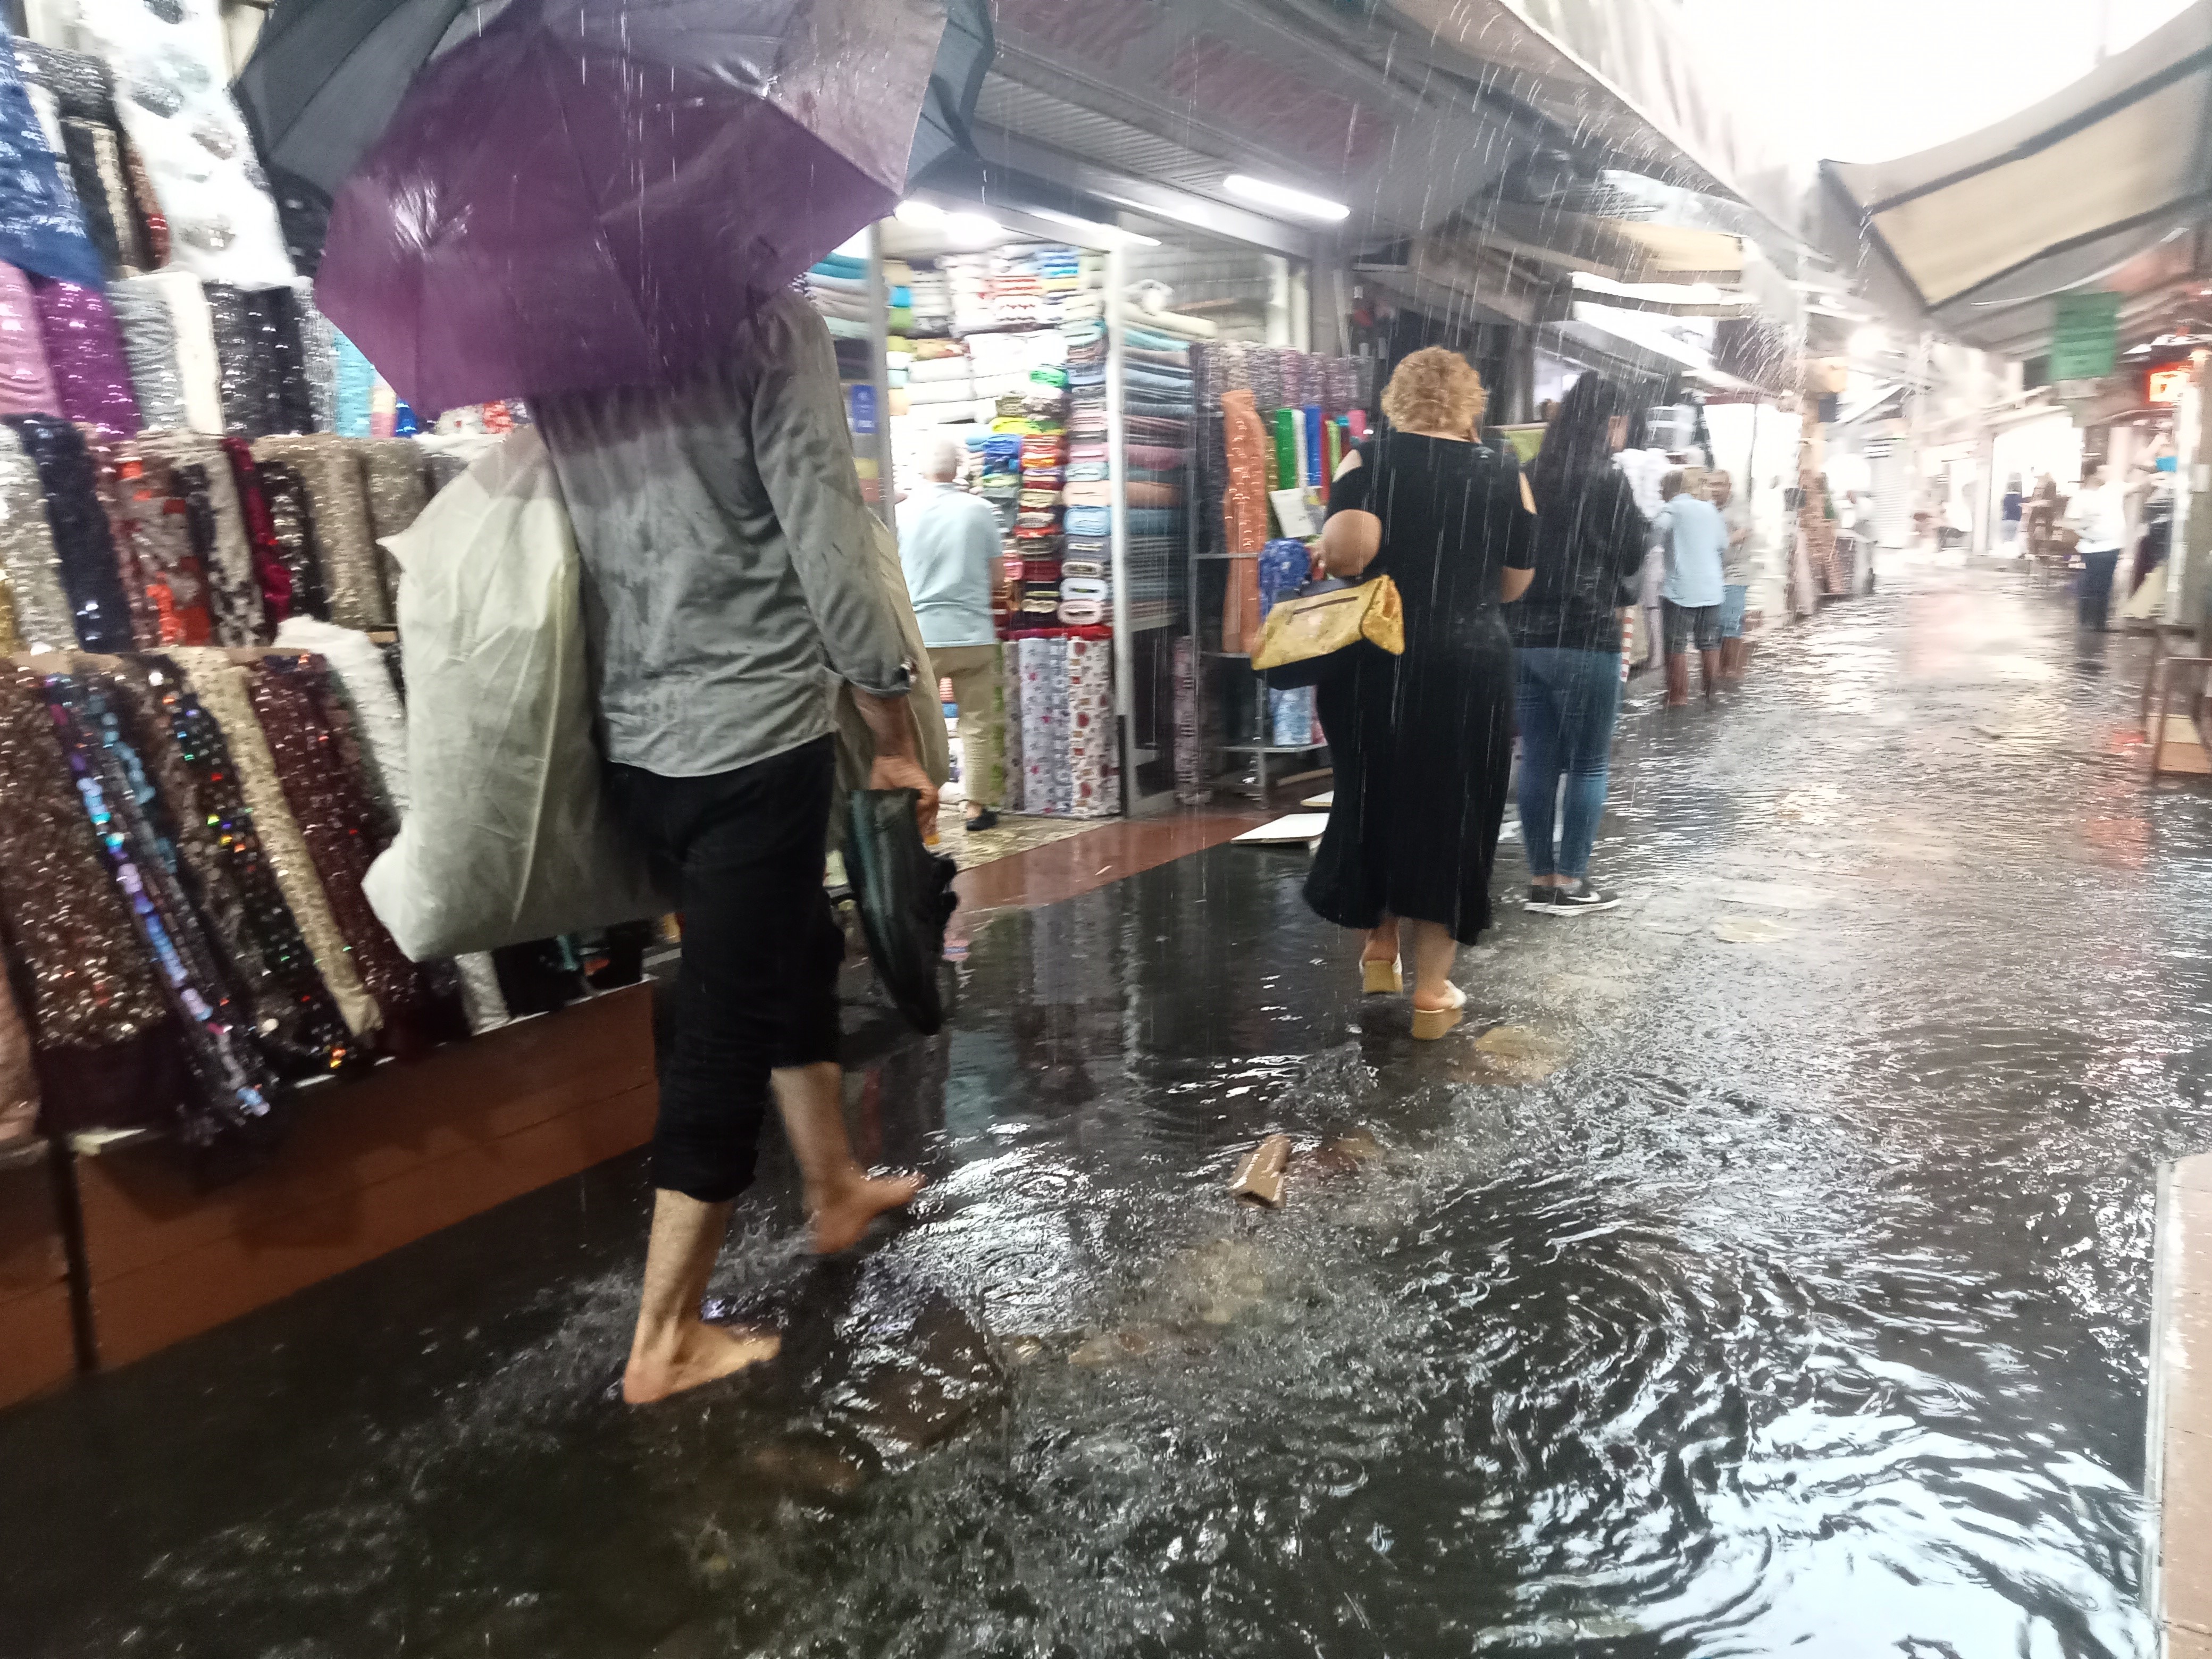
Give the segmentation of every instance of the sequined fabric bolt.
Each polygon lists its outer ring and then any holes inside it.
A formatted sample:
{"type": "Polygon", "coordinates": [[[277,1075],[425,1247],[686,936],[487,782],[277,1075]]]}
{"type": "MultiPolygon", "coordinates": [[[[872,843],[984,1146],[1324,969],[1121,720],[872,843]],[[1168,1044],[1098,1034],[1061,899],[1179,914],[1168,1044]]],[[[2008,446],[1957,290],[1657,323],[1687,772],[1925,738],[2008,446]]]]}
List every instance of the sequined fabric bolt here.
{"type": "Polygon", "coordinates": [[[97,1048],[145,1035],[167,1021],[167,1009],[141,942],[104,863],[43,697],[40,678],[26,669],[0,668],[0,920],[4,920],[10,952],[29,978],[29,1013],[42,1048],[97,1048]]]}
{"type": "Polygon", "coordinates": [[[61,404],[46,358],[43,329],[30,280],[13,265],[0,264],[0,414],[58,413],[61,404]]]}
{"type": "Polygon", "coordinates": [[[255,471],[270,519],[271,537],[289,586],[289,613],[329,622],[331,612],[321,552],[307,485],[297,471],[282,461],[256,462],[255,471]]]}
{"type": "Polygon", "coordinates": [[[205,288],[220,376],[221,399],[226,433],[257,440],[279,429],[283,407],[273,326],[266,313],[240,289],[210,282],[205,288]]]}
{"type": "Polygon", "coordinates": [[[136,750],[126,738],[96,676],[54,675],[45,681],[46,697],[82,805],[101,852],[183,1033],[194,1087],[179,1128],[185,1144],[204,1147],[269,1116],[276,1079],[246,1028],[221,967],[168,861],[173,854],[154,829],[145,809],[155,799],[136,750]]]}
{"type": "Polygon", "coordinates": [[[130,278],[112,284],[108,301],[120,334],[137,400],[144,424],[150,428],[179,428],[185,425],[186,416],[175,332],[168,306],[159,290],[144,287],[145,278],[130,278]]]}
{"type": "Polygon", "coordinates": [[[161,646],[210,644],[213,633],[204,568],[192,540],[189,505],[179,490],[170,462],[133,442],[116,447],[117,491],[121,516],[127,525],[141,578],[146,582],[149,604],[155,613],[157,641],[161,646]]]}
{"type": "Polygon", "coordinates": [[[132,649],[130,609],[118,572],[118,556],[99,489],[96,468],[82,433],[66,421],[38,416],[4,417],[35,468],[71,609],[76,641],[86,650],[106,653],[132,649]]]}
{"type": "Polygon", "coordinates": [[[252,812],[244,801],[224,733],[187,690],[175,665],[154,656],[130,662],[104,681],[155,791],[158,824],[177,850],[179,877],[246,1012],[256,1040],[282,1074],[295,1076],[326,1073],[343,1064],[356,1050],[262,848],[252,812]]]}
{"type": "MultiPolygon", "coordinates": [[[[204,492],[205,507],[211,518],[211,538],[200,550],[209,595],[209,608],[215,643],[240,647],[265,642],[270,632],[246,511],[223,441],[191,432],[167,431],[145,434],[137,441],[146,456],[162,459],[175,469],[181,485],[188,469],[204,492]]],[[[193,494],[185,489],[188,507],[193,494]]]]}
{"type": "Polygon", "coordinates": [[[381,1026],[382,1014],[364,985],[283,787],[276,762],[250,696],[248,671],[220,650],[201,649],[170,653],[193,696],[225,736],[242,797],[252,811],[265,861],[298,924],[318,969],[348,1028],[357,1037],[368,1036],[381,1026]]]}
{"type": "Polygon", "coordinates": [[[385,614],[396,621],[400,573],[397,560],[381,544],[384,538],[398,535],[410,527],[428,502],[430,489],[422,446],[411,440],[378,440],[358,445],[372,531],[379,544],[375,550],[378,573],[386,604],[385,614]]]}
{"type": "Polygon", "coordinates": [[[311,509],[313,539],[328,599],[327,620],[343,627],[368,631],[392,627],[392,617],[378,567],[362,465],[356,446],[332,434],[264,437],[252,445],[257,462],[280,462],[292,467],[306,485],[311,509]]]}
{"type": "Polygon", "coordinates": [[[138,432],[142,423],[119,336],[103,293],[71,283],[33,280],[47,359],[61,404],[59,413],[121,437],[138,432]]]}
{"type": "Polygon", "coordinates": [[[13,428],[0,425],[0,568],[6,572],[14,608],[15,631],[25,647],[33,651],[68,650],[76,641],[76,630],[39,472],[13,428]]]}

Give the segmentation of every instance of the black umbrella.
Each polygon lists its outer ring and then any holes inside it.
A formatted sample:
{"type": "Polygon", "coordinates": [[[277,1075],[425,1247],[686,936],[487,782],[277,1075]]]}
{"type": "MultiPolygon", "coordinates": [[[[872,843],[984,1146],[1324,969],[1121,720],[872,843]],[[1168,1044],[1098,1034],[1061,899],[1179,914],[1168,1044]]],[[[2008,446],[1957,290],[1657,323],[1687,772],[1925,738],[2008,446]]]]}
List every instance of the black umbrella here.
{"type": "MultiPolygon", "coordinates": [[[[287,246],[299,269],[312,275],[320,261],[332,198],[386,128],[416,74],[434,56],[481,31],[507,0],[277,0],[233,88],[276,195],[287,246]]],[[[947,22],[909,161],[909,182],[947,182],[974,154],[969,127],[995,46],[988,0],[945,0],[947,22]]]]}
{"type": "Polygon", "coordinates": [[[939,974],[947,924],[957,902],[951,887],[957,868],[951,860],[931,853],[922,841],[915,814],[918,793],[913,789],[854,791],[850,796],[844,859],[877,975],[908,1021],[924,1036],[934,1035],[945,1023],[939,974]]]}

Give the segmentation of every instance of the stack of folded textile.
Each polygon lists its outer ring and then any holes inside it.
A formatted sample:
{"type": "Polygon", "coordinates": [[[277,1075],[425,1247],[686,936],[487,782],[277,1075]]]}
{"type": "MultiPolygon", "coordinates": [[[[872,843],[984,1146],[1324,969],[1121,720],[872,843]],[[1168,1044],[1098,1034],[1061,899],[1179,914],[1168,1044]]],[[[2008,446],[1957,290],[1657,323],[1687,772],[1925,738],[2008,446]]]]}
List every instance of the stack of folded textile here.
{"type": "Polygon", "coordinates": [[[966,422],[973,419],[975,398],[973,361],[963,353],[950,356],[915,356],[907,368],[904,396],[906,417],[919,426],[966,422]]]}
{"type": "Polygon", "coordinates": [[[1022,461],[1023,440],[1018,436],[978,433],[967,438],[968,447],[975,457],[979,480],[978,493],[998,510],[1002,531],[1012,531],[1024,489],[1022,461]]]}
{"type": "Polygon", "coordinates": [[[917,337],[941,337],[951,333],[953,315],[951,289],[943,271],[925,264],[909,268],[906,283],[911,296],[912,324],[909,332],[917,337]]]}
{"type": "Polygon", "coordinates": [[[1036,626],[1057,616],[1060,602],[1063,507],[1061,502],[1067,440],[1058,434],[1034,434],[1019,438],[1022,485],[1013,533],[1022,565],[1018,625],[1036,626]]]}
{"type": "Polygon", "coordinates": [[[869,286],[866,261],[856,257],[832,254],[809,269],[803,279],[809,301],[824,318],[833,336],[841,339],[866,341],[872,336],[872,320],[868,309],[869,286]]]}
{"type": "Polygon", "coordinates": [[[997,258],[986,288],[987,295],[994,328],[1034,328],[1043,321],[1044,293],[1040,278],[1035,274],[1026,253],[1002,252],[997,258]]]}
{"type": "Polygon", "coordinates": [[[948,291],[950,330],[955,336],[988,331],[997,327],[988,293],[992,264],[987,255],[960,255],[943,257],[938,263],[948,291]]]}

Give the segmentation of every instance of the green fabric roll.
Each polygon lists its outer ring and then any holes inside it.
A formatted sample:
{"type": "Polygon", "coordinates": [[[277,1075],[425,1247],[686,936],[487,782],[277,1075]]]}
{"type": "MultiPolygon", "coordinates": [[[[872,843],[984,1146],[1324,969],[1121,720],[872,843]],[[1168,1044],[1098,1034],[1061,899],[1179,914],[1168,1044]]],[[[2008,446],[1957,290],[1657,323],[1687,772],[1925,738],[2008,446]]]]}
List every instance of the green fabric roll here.
{"type": "Polygon", "coordinates": [[[1286,409],[1274,410],[1270,417],[1273,435],[1273,453],[1269,488],[1273,489],[1294,487],[1298,477],[1297,442],[1295,411],[1286,409]]]}

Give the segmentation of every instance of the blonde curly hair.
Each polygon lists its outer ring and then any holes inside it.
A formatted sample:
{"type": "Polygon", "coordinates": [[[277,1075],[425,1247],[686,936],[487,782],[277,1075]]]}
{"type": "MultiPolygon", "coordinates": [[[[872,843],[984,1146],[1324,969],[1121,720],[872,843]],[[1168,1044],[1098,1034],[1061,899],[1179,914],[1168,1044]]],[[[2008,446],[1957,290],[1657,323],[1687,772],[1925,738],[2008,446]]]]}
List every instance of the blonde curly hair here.
{"type": "Polygon", "coordinates": [[[1402,430],[1474,434],[1487,406],[1487,394],[1479,374],[1462,355],[1441,346],[1417,350],[1401,361],[1382,397],[1382,410],[1391,424],[1402,430]]]}

